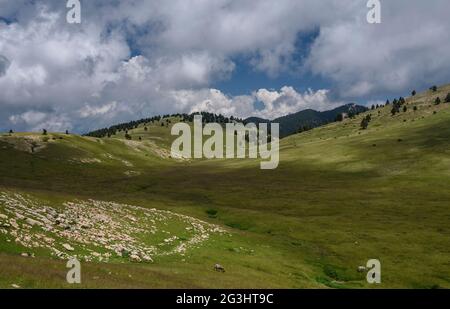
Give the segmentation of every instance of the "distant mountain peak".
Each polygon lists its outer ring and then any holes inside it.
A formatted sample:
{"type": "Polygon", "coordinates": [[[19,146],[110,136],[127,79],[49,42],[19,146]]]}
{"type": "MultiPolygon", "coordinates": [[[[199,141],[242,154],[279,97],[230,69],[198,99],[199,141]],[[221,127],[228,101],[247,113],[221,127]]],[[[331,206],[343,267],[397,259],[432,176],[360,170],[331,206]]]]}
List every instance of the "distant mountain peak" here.
{"type": "Polygon", "coordinates": [[[244,120],[244,123],[248,123],[252,122],[257,124],[262,123],[268,123],[272,122],[280,124],[280,137],[282,138],[297,133],[301,129],[310,129],[335,121],[337,116],[344,113],[348,114],[349,112],[358,113],[365,112],[369,108],[353,103],[349,103],[330,110],[324,111],[317,111],[313,109],[307,109],[299,111],[299,112],[279,117],[271,121],[270,120],[257,117],[250,117],[244,120]]]}

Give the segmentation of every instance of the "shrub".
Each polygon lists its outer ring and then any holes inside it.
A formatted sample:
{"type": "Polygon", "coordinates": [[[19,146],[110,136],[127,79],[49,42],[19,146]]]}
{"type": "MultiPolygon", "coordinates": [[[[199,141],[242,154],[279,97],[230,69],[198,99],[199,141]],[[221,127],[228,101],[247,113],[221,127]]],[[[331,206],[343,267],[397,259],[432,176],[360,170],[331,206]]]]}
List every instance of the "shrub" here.
{"type": "Polygon", "coordinates": [[[207,209],[206,212],[210,218],[215,218],[217,215],[218,211],[214,209],[207,209]]]}
{"type": "Polygon", "coordinates": [[[371,116],[369,115],[364,118],[363,119],[361,122],[361,129],[365,130],[367,129],[369,124],[371,120],[371,116]]]}
{"type": "Polygon", "coordinates": [[[396,103],[396,105],[394,105],[391,111],[391,112],[393,116],[397,113],[399,113],[400,109],[399,111],[399,107],[396,103]]]}
{"type": "Polygon", "coordinates": [[[450,93],[448,93],[445,99],[446,104],[447,103],[450,103],[450,93]]]}
{"type": "Polygon", "coordinates": [[[440,98],[438,96],[435,100],[435,105],[439,105],[441,102],[440,98]]]}
{"type": "MultiPolygon", "coordinates": [[[[336,122],[339,122],[343,121],[344,117],[342,113],[341,113],[337,115],[335,119],[336,122]]],[[[300,132],[301,127],[299,130],[300,132]]]]}

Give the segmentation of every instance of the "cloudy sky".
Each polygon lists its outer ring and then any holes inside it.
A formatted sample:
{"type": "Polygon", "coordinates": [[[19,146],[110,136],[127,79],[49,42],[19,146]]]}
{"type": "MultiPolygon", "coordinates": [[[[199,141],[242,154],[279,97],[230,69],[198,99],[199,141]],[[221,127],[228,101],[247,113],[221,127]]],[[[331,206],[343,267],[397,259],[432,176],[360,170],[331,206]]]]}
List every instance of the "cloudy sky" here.
{"type": "Polygon", "coordinates": [[[0,130],[69,130],[82,133],[119,122],[160,114],[204,110],[243,117],[256,116],[271,118],[309,108],[324,110],[349,102],[367,104],[410,93],[411,89],[424,90],[431,85],[450,83],[450,3],[446,0],[382,0],[382,24],[367,24],[367,0],[126,0],[81,0],[82,9],[81,24],[67,24],[66,0],[0,0],[0,130]]]}

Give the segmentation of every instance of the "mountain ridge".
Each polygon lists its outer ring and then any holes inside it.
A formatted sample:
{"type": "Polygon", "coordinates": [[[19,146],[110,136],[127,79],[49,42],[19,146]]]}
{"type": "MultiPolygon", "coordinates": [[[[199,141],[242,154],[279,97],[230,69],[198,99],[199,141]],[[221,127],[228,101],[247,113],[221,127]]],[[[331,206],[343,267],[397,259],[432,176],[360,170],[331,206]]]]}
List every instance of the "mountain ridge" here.
{"type": "Polygon", "coordinates": [[[205,112],[198,112],[190,114],[180,113],[170,115],[156,116],[131,121],[113,125],[109,127],[91,131],[85,134],[86,136],[97,137],[102,137],[114,135],[119,131],[126,131],[134,129],[143,124],[158,122],[164,119],[173,118],[180,118],[183,122],[187,121],[192,123],[193,115],[202,114],[205,123],[215,122],[224,123],[235,121],[246,123],[254,123],[258,125],[261,123],[280,123],[280,138],[286,137],[304,130],[313,128],[335,121],[337,116],[344,113],[349,114],[353,111],[354,115],[367,111],[369,109],[355,103],[349,103],[330,110],[322,111],[318,111],[311,109],[302,110],[295,113],[282,116],[272,120],[252,116],[243,120],[235,116],[227,117],[220,114],[205,112]]]}
{"type": "Polygon", "coordinates": [[[280,123],[280,138],[283,138],[299,132],[311,129],[337,120],[337,116],[342,114],[355,115],[368,111],[367,107],[353,103],[349,103],[330,110],[322,111],[317,111],[313,109],[307,109],[291,114],[279,117],[271,121],[271,120],[255,117],[250,117],[244,120],[244,123],[252,122],[257,124],[262,123],[280,123]]]}

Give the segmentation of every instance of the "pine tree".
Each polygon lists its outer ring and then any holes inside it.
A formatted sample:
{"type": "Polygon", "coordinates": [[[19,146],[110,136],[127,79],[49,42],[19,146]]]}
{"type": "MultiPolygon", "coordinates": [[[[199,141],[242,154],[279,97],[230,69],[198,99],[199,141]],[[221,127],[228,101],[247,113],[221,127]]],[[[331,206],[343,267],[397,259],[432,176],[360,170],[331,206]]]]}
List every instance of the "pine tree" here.
{"type": "Polygon", "coordinates": [[[341,113],[337,115],[335,120],[336,122],[340,122],[344,120],[344,117],[342,113],[341,113]]]}
{"type": "Polygon", "coordinates": [[[361,123],[361,128],[364,130],[368,128],[369,122],[368,118],[367,117],[363,118],[363,119],[361,123]]]}
{"type": "Polygon", "coordinates": [[[450,103],[450,93],[448,93],[445,99],[446,104],[447,103],[450,103]]]}
{"type": "Polygon", "coordinates": [[[391,113],[393,117],[397,112],[397,108],[395,106],[391,109],[391,113]]]}
{"type": "Polygon", "coordinates": [[[412,96],[415,96],[416,94],[416,90],[413,90],[412,92],[412,96]]]}

